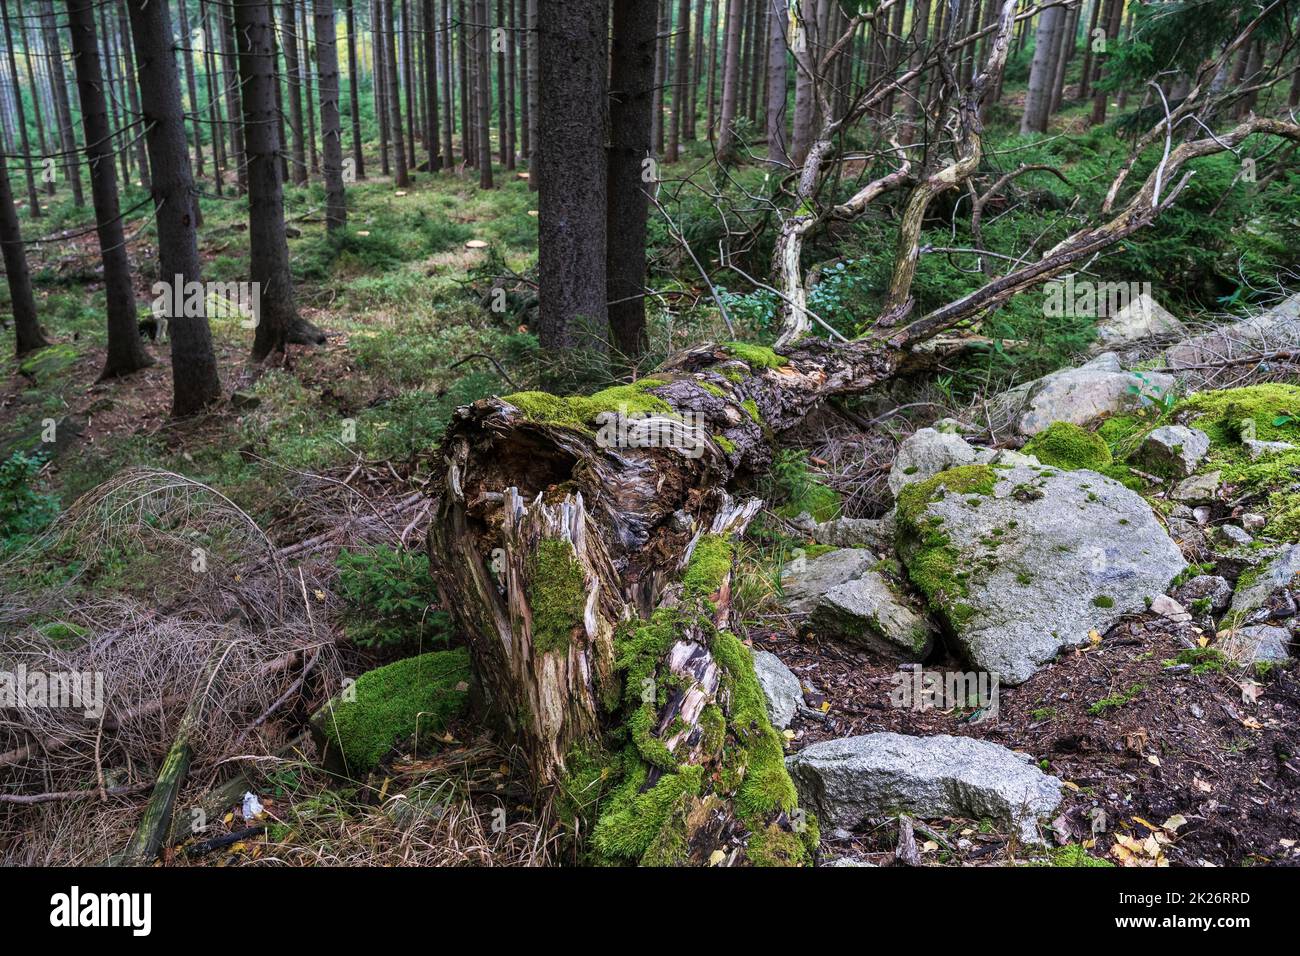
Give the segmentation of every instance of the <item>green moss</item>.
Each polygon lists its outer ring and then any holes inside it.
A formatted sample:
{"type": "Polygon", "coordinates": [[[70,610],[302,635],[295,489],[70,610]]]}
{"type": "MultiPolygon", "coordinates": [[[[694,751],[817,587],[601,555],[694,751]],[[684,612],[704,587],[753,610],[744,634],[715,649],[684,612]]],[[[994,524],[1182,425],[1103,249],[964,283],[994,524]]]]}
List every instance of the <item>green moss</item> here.
{"type": "Polygon", "coordinates": [[[715,434],[713,438],[716,444],[728,455],[734,454],[736,450],[736,446],[734,442],[720,434],[715,434]]]}
{"type": "Polygon", "coordinates": [[[697,383],[702,389],[711,395],[724,401],[729,401],[730,399],[727,393],[719,386],[711,382],[706,381],[702,381],[697,383]]]}
{"type": "Polygon", "coordinates": [[[467,703],[467,691],[456,687],[466,684],[471,676],[468,651],[460,648],[408,658],[363,674],[354,684],[354,700],[335,700],[314,719],[318,729],[341,754],[350,775],[358,779],[368,773],[399,743],[415,734],[418,728],[421,737],[442,731],[448,721],[462,713],[467,703]]]}
{"type": "Polygon", "coordinates": [[[731,570],[733,559],[733,549],[729,540],[722,535],[706,534],[697,542],[683,575],[684,595],[688,598],[707,598],[716,593],[731,570]]]}
{"type": "Polygon", "coordinates": [[[526,391],[505,396],[503,400],[519,409],[529,420],[584,431],[592,431],[597,416],[603,412],[623,412],[629,414],[673,414],[671,406],[650,391],[667,383],[661,379],[643,379],[635,383],[612,387],[588,396],[573,396],[563,397],[540,391],[526,391]]]}
{"type": "Polygon", "coordinates": [[[1102,716],[1109,710],[1122,707],[1137,698],[1145,688],[1144,684],[1138,683],[1124,691],[1109,695],[1093,703],[1088,709],[1088,713],[1093,716],[1102,716]]]}
{"type": "Polygon", "coordinates": [[[926,507],[950,493],[977,496],[989,496],[996,486],[997,472],[988,465],[967,465],[948,470],[923,481],[906,486],[899,492],[896,513],[900,544],[910,541],[911,552],[906,563],[909,578],[926,598],[931,609],[943,616],[951,628],[960,631],[974,613],[973,609],[957,600],[969,594],[961,557],[942,527],[942,518],[926,514],[926,507]]]}
{"type": "Polygon", "coordinates": [[[1082,845],[1070,844],[1052,850],[1049,854],[1048,860],[1029,864],[1034,866],[1069,867],[1092,867],[1113,868],[1114,864],[1107,860],[1089,855],[1082,845]]]}
{"type": "Polygon", "coordinates": [[[735,342],[722,343],[730,354],[744,361],[755,369],[778,368],[788,364],[789,359],[778,354],[769,347],[747,343],[735,342]]]}
{"type": "Polygon", "coordinates": [[[741,403],[741,407],[748,413],[754,422],[761,425],[762,421],[760,412],[756,402],[752,399],[746,399],[741,403]]]}
{"type": "Polygon", "coordinates": [[[683,797],[698,796],[703,778],[703,767],[687,766],[677,773],[664,774],[651,788],[642,790],[649,772],[633,749],[624,753],[624,780],[614,790],[592,833],[592,846],[603,862],[640,861],[656,842],[660,841],[658,854],[661,858],[666,851],[661,834],[673,815],[682,808],[683,797]]]}
{"type": "Polygon", "coordinates": [[[567,651],[574,630],[582,627],[587,595],[585,576],[568,543],[559,539],[546,539],[539,542],[529,560],[529,585],[527,594],[532,615],[532,635],[534,647],[541,653],[567,651]]]}
{"type": "Polygon", "coordinates": [[[1300,441],[1300,386],[1278,383],[1269,383],[1238,388],[1200,392],[1181,400],[1173,409],[1172,416],[1203,431],[1211,438],[1212,448],[1236,446],[1245,436],[1262,441],[1300,441]]]}
{"type": "Polygon", "coordinates": [[[1109,609],[1114,607],[1115,603],[1114,599],[1107,595],[1097,595],[1092,602],[1096,607],[1104,609],[1109,609]]]}
{"type": "Polygon", "coordinates": [[[1113,465],[1113,458],[1110,448],[1102,437],[1069,422],[1055,422],[1045,430],[1032,438],[1022,450],[1025,454],[1034,455],[1044,464],[1068,470],[1088,469],[1098,471],[1113,465]]]}
{"type": "Polygon", "coordinates": [[[1096,432],[1108,446],[1115,460],[1124,460],[1137,449],[1145,437],[1158,425],[1158,421],[1150,417],[1128,416],[1112,416],[1101,423],[1096,432]]]}
{"type": "Polygon", "coordinates": [[[1243,458],[1231,462],[1223,468],[1223,477],[1225,481],[1253,494],[1266,497],[1259,508],[1268,520],[1264,530],[1265,535],[1287,541],[1300,541],[1300,450],[1278,452],[1254,462],[1243,458]]]}

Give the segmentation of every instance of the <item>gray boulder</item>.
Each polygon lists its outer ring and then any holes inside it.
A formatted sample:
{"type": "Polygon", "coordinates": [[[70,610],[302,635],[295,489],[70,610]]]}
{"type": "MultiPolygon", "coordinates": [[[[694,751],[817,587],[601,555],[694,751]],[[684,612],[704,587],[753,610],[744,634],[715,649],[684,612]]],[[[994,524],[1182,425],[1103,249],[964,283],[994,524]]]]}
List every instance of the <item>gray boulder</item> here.
{"type": "Polygon", "coordinates": [[[907,490],[899,504],[898,555],[971,661],[1009,684],[1022,683],[1061,649],[1086,640],[1093,629],[1104,632],[1127,613],[1145,611],[1147,600],[1163,593],[1187,563],[1141,497],[1118,482],[1086,470],[1063,472],[1049,468],[1018,467],[1002,470],[990,467],[949,471],[927,486],[907,490]]]}
{"type": "Polygon", "coordinates": [[[1230,524],[1217,525],[1211,530],[1210,537],[1214,544],[1221,548],[1229,549],[1249,546],[1253,541],[1253,537],[1241,527],[1230,524]]]}
{"type": "Polygon", "coordinates": [[[1210,442],[1208,435],[1197,429],[1180,425],[1167,425],[1155,429],[1146,436],[1138,450],[1136,459],[1140,467],[1147,471],[1172,477],[1185,478],[1193,474],[1197,466],[1209,452],[1210,442]]]}
{"type": "Polygon", "coordinates": [[[818,602],[812,614],[812,622],[819,633],[857,643],[888,657],[911,661],[923,661],[933,648],[934,631],[927,618],[915,611],[896,595],[883,575],[875,571],[866,571],[861,577],[832,588],[818,602]]]}
{"type": "Polygon", "coordinates": [[[993,417],[1009,421],[1021,435],[1033,436],[1057,421],[1066,421],[1082,426],[1088,426],[1109,415],[1132,412],[1163,397],[1174,384],[1174,377],[1161,373],[1136,373],[1124,370],[1116,354],[1107,351],[1078,368],[1064,369],[1013,389],[997,397],[993,403],[993,417]]]}
{"type": "Polygon", "coordinates": [[[1214,502],[1221,482],[1221,473],[1218,469],[1189,477],[1178,483],[1174,488],[1171,495],[1174,500],[1192,503],[1214,502]]]}
{"type": "Polygon", "coordinates": [[[823,827],[855,827],[866,821],[904,811],[921,818],[952,816],[995,819],[1014,826],[1023,840],[1038,842],[1037,819],[1053,812],[1061,800],[1061,781],[1037,768],[1027,756],[986,741],[946,735],[914,737],[884,732],[821,742],[787,758],[787,766],[800,796],[800,804],[815,811],[823,827]]]}
{"type": "Polygon", "coordinates": [[[809,615],[825,593],[835,587],[860,577],[878,562],[871,552],[861,548],[844,548],[824,553],[812,558],[799,558],[787,565],[781,575],[781,585],[786,608],[792,615],[803,616],[809,615]]]}
{"type": "Polygon", "coordinates": [[[753,652],[755,672],[764,696],[769,716],[773,726],[779,729],[785,729],[793,719],[803,698],[800,681],[776,655],[756,648],[753,652]]]}

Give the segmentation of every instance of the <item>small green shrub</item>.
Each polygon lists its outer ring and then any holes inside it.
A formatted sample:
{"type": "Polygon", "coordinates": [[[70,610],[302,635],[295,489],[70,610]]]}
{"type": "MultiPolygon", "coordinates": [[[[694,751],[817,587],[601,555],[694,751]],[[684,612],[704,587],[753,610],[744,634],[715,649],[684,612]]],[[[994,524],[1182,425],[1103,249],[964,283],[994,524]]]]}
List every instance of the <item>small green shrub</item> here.
{"type": "Polygon", "coordinates": [[[446,643],[450,632],[449,619],[445,612],[431,611],[429,606],[437,599],[431,579],[428,557],[422,553],[396,550],[382,545],[369,552],[353,552],[343,549],[338,556],[339,590],[348,605],[344,615],[346,634],[359,646],[383,650],[399,650],[446,643]]]}
{"type": "Polygon", "coordinates": [[[58,499],[34,489],[33,483],[42,465],[42,458],[15,452],[0,464],[0,544],[9,545],[11,539],[23,540],[43,530],[59,512],[58,499]]]}

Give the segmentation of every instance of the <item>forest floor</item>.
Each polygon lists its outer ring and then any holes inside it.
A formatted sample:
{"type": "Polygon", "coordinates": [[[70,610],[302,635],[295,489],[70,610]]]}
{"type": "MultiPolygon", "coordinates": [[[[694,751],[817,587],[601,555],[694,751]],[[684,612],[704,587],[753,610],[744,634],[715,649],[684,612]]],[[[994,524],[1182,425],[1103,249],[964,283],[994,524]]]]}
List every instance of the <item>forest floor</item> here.
{"type": "MultiPolygon", "coordinates": [[[[236,399],[197,419],[170,421],[170,366],[165,346],[152,346],[157,365],[120,381],[95,382],[103,359],[103,303],[93,238],[37,246],[31,267],[47,334],[58,344],[28,360],[0,359],[0,453],[42,449],[41,433],[52,419],[58,440],[40,475],[41,489],[65,506],[125,467],[142,466],[183,473],[217,490],[248,512],[277,546],[291,546],[329,529],[333,516],[299,493],[321,476],[375,510],[424,489],[429,456],[457,405],[533,385],[542,357],[526,327],[536,251],[536,195],[517,174],[499,169],[497,190],[480,191],[468,173],[418,174],[407,191],[378,176],[349,187],[349,230],[339,241],[325,235],[321,186],[286,189],[291,258],[301,312],[330,336],[323,348],[292,348],[282,367],[249,366],[250,333],[231,320],[212,323],[224,391],[236,399]],[[489,309],[487,291],[505,289],[505,311],[489,309]]],[[[825,739],[882,730],[911,734],[954,733],[982,737],[1029,754],[1067,784],[1062,823],[1079,844],[1089,846],[1094,820],[1083,808],[1101,804],[1109,831],[1129,834],[1157,860],[1183,864],[1300,863],[1287,826],[1300,808],[1300,769],[1276,755],[1300,753],[1300,681],[1286,673],[1264,686],[1257,727],[1236,707],[1244,688],[1226,672],[1170,670],[1182,646],[1146,617],[1062,658],[1017,688],[1002,688],[998,721],[978,722],[970,711],[912,711],[888,706],[898,669],[850,647],[799,633],[779,614],[779,569],[798,538],[774,515],[748,549],[746,577],[736,596],[741,635],[780,656],[824,707],[797,717],[787,736],[790,752],[825,739]],[[1138,686],[1143,689],[1121,706],[1092,713],[1099,701],[1138,686]]],[[[341,782],[319,771],[301,738],[283,739],[274,769],[248,771],[274,823],[267,832],[194,859],[168,854],[173,863],[533,863],[565,861],[569,852],[547,808],[533,806],[510,761],[471,720],[448,724],[435,752],[401,753],[368,779],[341,782]],[[505,829],[494,827],[494,809],[509,808],[505,829]]],[[[920,833],[924,861],[948,866],[1045,862],[1055,858],[1043,848],[1025,847],[986,820],[931,821],[920,833]]],[[[244,203],[205,197],[200,242],[207,281],[238,281],[248,273],[244,203]]],[[[825,854],[891,863],[897,831],[889,827],[823,835],[825,854]]],[[[657,310],[652,331],[656,355],[722,331],[686,308],[657,310]]],[[[889,449],[908,426],[900,419],[889,433],[844,446],[857,463],[842,494],[847,503],[863,488],[863,471],[883,477],[871,441],[889,449]]],[[[150,275],[155,255],[145,223],[127,223],[136,275],[150,275]]],[[[52,237],[78,220],[66,202],[25,230],[52,237]]],[[[348,674],[384,661],[384,654],[353,647],[343,653],[348,674]]],[[[931,420],[955,400],[942,383],[926,393],[931,420]]],[[[419,514],[393,542],[420,551],[419,514]]],[[[235,833],[243,825],[231,802],[214,832],[235,833]]],[[[749,338],[762,323],[737,310],[738,338],[749,338]]],[[[152,296],[147,279],[136,288],[144,319],[152,296]]],[[[707,147],[696,144],[683,166],[703,162],[707,147]]],[[[681,282],[666,291],[703,292],[681,282]]],[[[679,255],[669,246],[655,253],[665,260],[679,255]]],[[[320,559],[335,561],[338,541],[320,559]]]]}

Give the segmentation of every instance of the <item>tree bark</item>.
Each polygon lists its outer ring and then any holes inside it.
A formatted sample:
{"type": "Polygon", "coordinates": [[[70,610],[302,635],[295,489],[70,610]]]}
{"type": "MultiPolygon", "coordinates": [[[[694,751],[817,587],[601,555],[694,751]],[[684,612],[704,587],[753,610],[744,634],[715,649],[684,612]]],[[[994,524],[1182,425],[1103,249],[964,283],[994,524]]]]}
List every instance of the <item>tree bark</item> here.
{"type": "Polygon", "coordinates": [[[538,0],[540,113],[536,114],[541,155],[539,221],[539,295],[538,334],[542,348],[559,358],[577,348],[603,353],[607,350],[609,320],[606,299],[606,191],[607,9],[605,0],[538,0]]]}
{"type": "MultiPolygon", "coordinates": [[[[1104,72],[1104,65],[1118,37],[1124,6],[1123,0],[1107,0],[1104,17],[1106,26],[1106,54],[1096,56],[1096,81],[1099,86],[1104,72]]],[[[1109,92],[1098,88],[1094,92],[1090,123],[1093,126],[1099,125],[1105,121],[1109,92]]]]}
{"type": "Polygon", "coordinates": [[[375,112],[380,138],[381,175],[388,176],[392,172],[389,157],[389,131],[387,111],[387,71],[385,65],[384,35],[381,12],[382,8],[381,0],[371,0],[372,86],[375,105],[375,112]]]}
{"type": "Polygon", "coordinates": [[[707,107],[707,121],[706,136],[711,144],[716,142],[717,132],[716,126],[717,116],[717,86],[719,62],[719,43],[718,30],[722,0],[711,0],[709,27],[709,35],[710,41],[706,99],[707,107]]]}
{"type": "Polygon", "coordinates": [[[491,94],[492,76],[491,64],[489,14],[491,0],[472,0],[475,8],[473,42],[476,67],[474,88],[477,158],[480,178],[479,185],[482,189],[494,189],[490,132],[492,113],[492,98],[491,94]]]}
{"type": "Polygon", "coordinates": [[[356,180],[366,179],[364,164],[359,107],[359,72],[357,58],[357,49],[354,0],[346,0],[346,23],[349,83],[349,94],[351,117],[352,156],[356,180]]]}
{"type": "Polygon", "coordinates": [[[518,152],[517,93],[517,43],[518,35],[515,0],[498,0],[498,14],[506,30],[506,85],[501,94],[506,114],[506,141],[503,149],[504,165],[507,170],[515,170],[518,152]],[[504,19],[508,15],[508,24],[504,19]]]}
{"type": "MultiPolygon", "coordinates": [[[[151,0],[126,0],[138,73],[141,107],[146,126],[158,247],[160,280],[168,285],[202,281],[193,209],[195,190],[191,171],[179,75],[173,51],[172,28],[167,5],[151,0]]],[[[220,385],[207,316],[166,315],[170,343],[173,386],[172,415],[186,418],[220,399],[220,385]]]]}
{"type": "Polygon", "coordinates": [[[723,72],[723,84],[718,151],[719,160],[725,164],[735,160],[736,148],[735,122],[737,113],[740,80],[740,62],[741,30],[744,9],[742,0],[727,0],[726,39],[723,72]]]}
{"type": "Polygon", "coordinates": [[[70,34],[86,144],[86,155],[91,174],[92,198],[104,275],[107,322],[107,356],[99,380],[125,376],[155,363],[145,349],[140,336],[129,261],[119,205],[114,161],[97,38],[93,0],[67,0],[70,34]]]}
{"type": "Polygon", "coordinates": [[[240,39],[239,66],[244,93],[243,104],[249,187],[249,236],[251,279],[260,289],[260,306],[252,352],[253,360],[260,361],[275,353],[284,352],[289,344],[323,344],[325,335],[298,315],[288,257],[278,139],[275,120],[275,80],[272,38],[273,28],[268,7],[260,0],[234,0],[237,35],[240,39]]]}
{"type": "Polygon", "coordinates": [[[227,159],[225,153],[225,132],[229,127],[221,108],[221,99],[217,94],[218,74],[214,47],[217,35],[213,28],[209,3],[205,0],[200,1],[200,21],[202,25],[205,81],[208,101],[209,124],[212,130],[213,164],[213,177],[215,194],[219,197],[223,195],[224,171],[227,167],[227,159]]]}
{"type": "Polygon", "coordinates": [[[451,0],[442,0],[441,39],[441,55],[440,62],[443,102],[442,132],[443,142],[443,153],[447,166],[451,168],[455,164],[453,148],[454,124],[455,118],[454,101],[451,34],[452,28],[452,19],[451,0]]]}
{"type": "Polygon", "coordinates": [[[540,171],[543,160],[541,156],[541,115],[539,27],[539,0],[526,0],[527,18],[527,49],[528,55],[527,78],[527,94],[531,119],[529,155],[529,186],[531,191],[537,191],[540,187],[540,171]]]}
{"type": "Polygon", "coordinates": [[[186,0],[176,0],[178,11],[178,24],[181,36],[181,45],[180,54],[183,61],[189,100],[189,111],[193,137],[196,174],[201,178],[204,174],[204,157],[202,139],[201,111],[198,99],[196,78],[192,53],[193,37],[189,24],[186,0]]]}
{"type": "Polygon", "coordinates": [[[778,165],[790,165],[786,132],[787,78],[787,45],[785,32],[787,27],[787,8],[783,0],[763,0],[767,8],[769,39],[767,55],[768,85],[766,118],[767,122],[768,161],[778,165]]]}
{"type": "Polygon", "coordinates": [[[651,123],[657,24],[653,6],[638,0],[614,0],[613,7],[610,95],[610,141],[607,198],[607,296],[613,347],[617,363],[630,368],[648,347],[644,291],[646,267],[646,229],[649,205],[648,191],[655,189],[655,182],[645,182],[645,162],[652,151],[651,123]]]}
{"type": "Polygon", "coordinates": [[[690,0],[678,0],[678,8],[675,43],[675,71],[673,105],[673,113],[666,156],[667,162],[674,162],[678,160],[680,144],[683,138],[683,126],[688,114],[687,99],[690,68],[690,0]]]}
{"type": "Polygon", "coordinates": [[[309,180],[303,129],[302,87],[299,64],[299,48],[295,10],[295,0],[281,0],[281,29],[288,82],[289,114],[289,130],[292,142],[292,154],[290,168],[291,181],[296,185],[306,185],[309,180]]]}
{"type": "Polygon", "coordinates": [[[311,173],[319,175],[321,171],[316,132],[316,120],[317,112],[314,91],[314,82],[312,72],[311,34],[309,22],[308,4],[313,0],[303,0],[295,3],[295,13],[301,45],[299,59],[299,74],[304,93],[305,136],[311,173]]]}
{"type": "Polygon", "coordinates": [[[689,142],[695,141],[697,137],[699,94],[700,81],[706,66],[704,38],[706,29],[709,0],[699,0],[696,9],[694,31],[694,41],[688,90],[687,105],[688,114],[685,119],[684,139],[689,142]]]}
{"type": "Polygon", "coordinates": [[[382,32],[384,48],[384,67],[386,72],[387,114],[389,120],[393,157],[394,183],[397,188],[407,188],[410,183],[401,110],[398,66],[397,62],[392,0],[378,0],[383,20],[382,32]]]}
{"type": "Polygon", "coordinates": [[[795,166],[802,166],[806,160],[812,144],[816,107],[814,99],[814,74],[818,55],[814,47],[814,34],[816,29],[815,6],[812,0],[796,0],[798,12],[796,31],[794,38],[795,70],[795,95],[791,157],[795,166]]]}
{"type": "Polygon", "coordinates": [[[655,0],[658,15],[655,65],[653,91],[652,135],[652,152],[659,157],[663,157],[665,153],[664,118],[664,102],[667,79],[669,51],[668,34],[671,29],[671,0],[655,0]]]}
{"type": "Polygon", "coordinates": [[[10,305],[15,321],[15,354],[20,357],[50,344],[44,335],[39,323],[22,236],[8,176],[6,159],[0,155],[0,245],[10,297],[10,305]]]}
{"type": "Polygon", "coordinates": [[[426,109],[426,121],[424,136],[429,172],[438,172],[442,167],[442,155],[440,146],[439,102],[437,82],[437,25],[435,0],[423,0],[422,11],[423,30],[424,86],[426,109]]]}
{"type": "Polygon", "coordinates": [[[528,95],[528,78],[529,62],[527,12],[525,0],[510,0],[513,6],[513,22],[517,47],[516,60],[517,65],[513,96],[517,98],[520,127],[518,144],[521,157],[526,160],[531,154],[531,136],[532,118],[531,105],[528,95]]]}
{"type": "Polygon", "coordinates": [[[231,132],[232,160],[236,170],[237,185],[240,192],[247,192],[247,173],[242,121],[242,95],[238,81],[237,46],[234,35],[234,25],[233,12],[227,3],[221,2],[216,4],[221,36],[222,56],[222,72],[231,132]]]}
{"type": "Polygon", "coordinates": [[[3,17],[6,47],[10,79],[15,94],[16,108],[16,116],[20,135],[19,144],[23,153],[30,218],[36,219],[42,216],[35,180],[35,163],[31,153],[24,105],[17,67],[17,49],[14,43],[10,17],[9,0],[0,0],[0,13],[3,17]]]}
{"type": "Polygon", "coordinates": [[[343,174],[342,133],[339,106],[340,87],[334,9],[334,0],[313,0],[314,28],[319,80],[319,93],[323,147],[323,175],[326,193],[326,222],[328,231],[333,232],[345,228],[347,215],[343,174]]]}
{"type": "Polygon", "coordinates": [[[1048,119],[1048,108],[1051,92],[1051,83],[1055,73],[1052,55],[1055,40],[1059,34],[1061,21],[1064,15],[1062,7],[1048,7],[1040,13],[1035,36],[1035,46],[1031,63],[1030,75],[1020,129],[1021,135],[1026,135],[1032,132],[1045,132],[1048,119]]]}
{"type": "Polygon", "coordinates": [[[79,208],[85,205],[67,87],[67,80],[64,70],[64,60],[60,44],[52,0],[42,0],[41,13],[49,80],[54,109],[59,129],[59,140],[64,157],[64,170],[71,186],[75,206],[79,208]]]}

